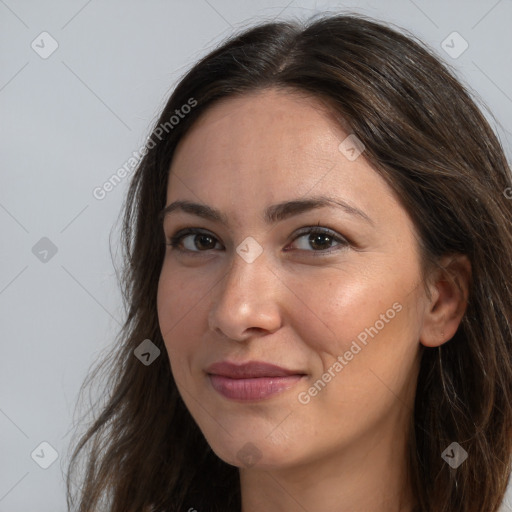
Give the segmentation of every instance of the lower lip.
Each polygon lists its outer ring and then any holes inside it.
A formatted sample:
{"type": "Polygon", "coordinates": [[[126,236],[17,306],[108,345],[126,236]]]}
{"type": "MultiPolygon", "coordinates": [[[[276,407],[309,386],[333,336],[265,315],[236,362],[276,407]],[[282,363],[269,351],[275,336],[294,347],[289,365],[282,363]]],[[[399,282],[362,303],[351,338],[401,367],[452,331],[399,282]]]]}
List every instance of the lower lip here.
{"type": "Polygon", "coordinates": [[[222,376],[209,374],[210,381],[214,389],[224,397],[235,400],[251,401],[263,399],[284,391],[295,385],[304,376],[298,375],[294,375],[283,377],[263,377],[257,378],[235,379],[222,376]]]}

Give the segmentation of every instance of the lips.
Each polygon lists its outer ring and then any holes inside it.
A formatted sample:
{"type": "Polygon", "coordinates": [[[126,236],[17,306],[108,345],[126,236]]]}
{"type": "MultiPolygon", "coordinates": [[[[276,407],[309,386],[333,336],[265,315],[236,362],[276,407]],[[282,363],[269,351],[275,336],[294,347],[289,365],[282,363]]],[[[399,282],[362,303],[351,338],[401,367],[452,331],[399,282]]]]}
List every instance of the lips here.
{"type": "Polygon", "coordinates": [[[207,368],[206,373],[218,375],[235,379],[244,379],[268,377],[286,377],[292,375],[304,375],[304,372],[290,370],[268,363],[253,361],[239,365],[225,361],[222,362],[214,363],[207,368]]]}
{"type": "Polygon", "coordinates": [[[266,398],[286,390],[293,386],[306,375],[303,371],[291,370],[263,362],[253,361],[239,365],[225,361],[211,364],[206,370],[213,388],[224,397],[234,400],[258,400],[266,398]]]}

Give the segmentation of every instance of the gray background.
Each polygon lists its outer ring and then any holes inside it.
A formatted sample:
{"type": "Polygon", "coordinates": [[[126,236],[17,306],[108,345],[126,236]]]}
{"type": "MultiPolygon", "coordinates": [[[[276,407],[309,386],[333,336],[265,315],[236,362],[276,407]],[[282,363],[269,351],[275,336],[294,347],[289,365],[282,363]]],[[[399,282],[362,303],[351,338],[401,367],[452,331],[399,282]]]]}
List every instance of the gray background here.
{"type": "MultiPolygon", "coordinates": [[[[99,201],[92,191],[109,179],[142,144],[176,81],[190,65],[228,35],[259,20],[297,16],[305,18],[319,11],[355,11],[403,26],[432,46],[493,112],[496,120],[491,120],[510,158],[512,145],[512,65],[512,0],[445,1],[405,0],[334,2],[261,0],[257,2],[227,0],[123,1],[75,0],[69,1],[0,0],[0,70],[1,148],[0,227],[2,233],[0,277],[1,352],[0,361],[0,512],[65,511],[63,476],[66,468],[73,416],[78,390],[90,366],[112,342],[122,320],[122,309],[109,247],[109,234],[116,223],[130,175],[99,201]],[[458,58],[448,55],[440,44],[456,30],[470,46],[458,58]],[[60,457],[46,470],[39,466],[51,462],[51,453],[42,441],[54,447],[60,457]],[[41,32],[48,32],[59,47],[50,55],[52,40],[41,32]]],[[[462,40],[454,40],[452,52],[462,50],[462,40]]],[[[112,231],[114,253],[118,231],[112,231]]]]}

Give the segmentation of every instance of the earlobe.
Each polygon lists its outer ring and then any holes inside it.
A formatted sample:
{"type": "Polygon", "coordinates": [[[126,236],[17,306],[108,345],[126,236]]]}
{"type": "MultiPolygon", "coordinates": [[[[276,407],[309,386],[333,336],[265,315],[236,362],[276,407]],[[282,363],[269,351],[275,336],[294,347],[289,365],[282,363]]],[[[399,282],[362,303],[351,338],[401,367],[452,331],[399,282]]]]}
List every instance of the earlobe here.
{"type": "Polygon", "coordinates": [[[431,279],[431,295],[426,304],[420,338],[420,342],[426,347],[437,347],[450,340],[455,334],[466,310],[471,280],[471,265],[467,256],[458,254],[442,257],[439,268],[435,270],[435,274],[431,279]]]}

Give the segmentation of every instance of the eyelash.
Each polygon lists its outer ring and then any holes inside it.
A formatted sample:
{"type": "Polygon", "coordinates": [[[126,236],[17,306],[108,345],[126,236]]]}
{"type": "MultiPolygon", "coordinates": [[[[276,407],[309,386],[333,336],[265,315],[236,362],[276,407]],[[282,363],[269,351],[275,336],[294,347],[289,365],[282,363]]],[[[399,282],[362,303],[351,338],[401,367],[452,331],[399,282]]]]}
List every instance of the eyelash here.
{"type": "MultiPolygon", "coordinates": [[[[293,242],[305,235],[327,235],[336,242],[339,242],[338,248],[327,250],[319,250],[305,251],[308,252],[312,252],[316,257],[316,253],[320,253],[319,256],[326,256],[347,246],[351,243],[345,238],[328,228],[313,227],[301,228],[292,241],[293,242]]],[[[193,235],[205,235],[210,237],[214,240],[218,241],[214,236],[207,232],[196,228],[187,228],[180,230],[166,241],[166,245],[170,246],[174,249],[184,253],[199,255],[212,250],[213,249],[192,251],[187,249],[183,249],[179,247],[182,241],[186,236],[193,235]]]]}

